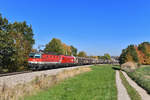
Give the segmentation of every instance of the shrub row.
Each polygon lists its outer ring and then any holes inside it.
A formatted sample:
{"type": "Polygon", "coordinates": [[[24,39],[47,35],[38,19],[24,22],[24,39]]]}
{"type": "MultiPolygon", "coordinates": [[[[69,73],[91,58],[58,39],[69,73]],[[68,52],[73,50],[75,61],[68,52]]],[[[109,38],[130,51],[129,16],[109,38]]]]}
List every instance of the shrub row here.
{"type": "Polygon", "coordinates": [[[143,88],[149,93],[150,93],[150,67],[143,67],[139,68],[132,72],[127,72],[128,75],[139,85],[143,88]]]}

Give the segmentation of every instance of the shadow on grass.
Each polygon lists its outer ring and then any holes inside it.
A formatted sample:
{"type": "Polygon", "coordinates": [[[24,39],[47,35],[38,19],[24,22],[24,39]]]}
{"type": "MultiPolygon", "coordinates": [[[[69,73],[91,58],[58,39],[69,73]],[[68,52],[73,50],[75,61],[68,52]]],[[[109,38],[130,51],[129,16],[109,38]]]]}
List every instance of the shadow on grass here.
{"type": "Polygon", "coordinates": [[[113,66],[112,69],[115,70],[121,70],[120,67],[121,66],[113,66]]]}

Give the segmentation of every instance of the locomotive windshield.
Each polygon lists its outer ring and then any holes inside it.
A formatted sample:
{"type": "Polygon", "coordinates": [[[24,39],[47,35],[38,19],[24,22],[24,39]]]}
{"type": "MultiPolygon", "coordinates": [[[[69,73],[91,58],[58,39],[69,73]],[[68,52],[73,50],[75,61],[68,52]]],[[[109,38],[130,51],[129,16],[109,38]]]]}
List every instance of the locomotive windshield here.
{"type": "Polygon", "coordinates": [[[31,53],[29,55],[30,58],[41,58],[41,54],[31,53]]]}
{"type": "Polygon", "coordinates": [[[36,54],[35,53],[34,58],[41,58],[41,54],[36,54]]]}

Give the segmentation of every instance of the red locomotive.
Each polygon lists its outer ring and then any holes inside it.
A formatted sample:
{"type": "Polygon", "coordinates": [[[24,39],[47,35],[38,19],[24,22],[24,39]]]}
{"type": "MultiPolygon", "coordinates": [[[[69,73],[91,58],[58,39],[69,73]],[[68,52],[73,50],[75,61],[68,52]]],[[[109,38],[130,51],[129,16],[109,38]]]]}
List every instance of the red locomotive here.
{"type": "Polygon", "coordinates": [[[72,56],[57,55],[47,54],[34,53],[30,53],[28,61],[29,65],[30,68],[33,69],[41,69],[56,68],[62,66],[62,67],[67,66],[72,66],[76,64],[76,58],[72,56]]]}

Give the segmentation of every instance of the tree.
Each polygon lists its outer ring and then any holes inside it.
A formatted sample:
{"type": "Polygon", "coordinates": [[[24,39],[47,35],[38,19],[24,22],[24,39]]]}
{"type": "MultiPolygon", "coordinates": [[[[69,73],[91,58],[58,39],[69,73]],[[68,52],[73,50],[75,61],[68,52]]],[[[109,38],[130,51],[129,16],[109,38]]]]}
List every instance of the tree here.
{"type": "Polygon", "coordinates": [[[46,46],[44,50],[45,53],[50,52],[52,52],[58,54],[63,54],[64,52],[63,47],[61,42],[62,41],[56,38],[53,38],[46,46]]]}
{"type": "Polygon", "coordinates": [[[71,47],[67,45],[64,43],[62,44],[64,53],[62,54],[66,55],[71,56],[71,47]]]}
{"type": "Polygon", "coordinates": [[[73,56],[77,56],[77,48],[75,48],[75,47],[71,45],[70,48],[71,46],[71,52],[73,56]]]}
{"type": "Polygon", "coordinates": [[[121,64],[125,63],[127,59],[126,56],[127,52],[126,49],[123,49],[121,54],[119,58],[119,63],[121,64]]]}
{"type": "Polygon", "coordinates": [[[86,52],[82,51],[81,50],[78,54],[78,57],[86,57],[87,56],[86,52]]]}
{"type": "Polygon", "coordinates": [[[138,49],[144,53],[146,57],[147,56],[150,56],[150,43],[148,42],[145,42],[141,43],[138,47],[138,49]]]}
{"type": "Polygon", "coordinates": [[[111,56],[107,53],[105,54],[104,55],[104,60],[111,60],[111,56]]]}
{"type": "Polygon", "coordinates": [[[27,62],[28,56],[31,50],[34,43],[32,27],[27,25],[26,22],[19,22],[9,23],[7,19],[2,17],[0,14],[0,64],[1,68],[5,68],[9,70],[8,71],[12,72],[13,71],[17,71],[26,66],[27,68],[27,62]]]}
{"type": "Polygon", "coordinates": [[[13,57],[15,56],[13,56],[15,52],[15,49],[13,44],[14,44],[13,38],[10,36],[9,32],[8,28],[9,30],[9,24],[7,19],[2,17],[0,13],[0,69],[8,69],[8,67],[12,65],[14,63],[14,59],[13,57]]]}
{"type": "Polygon", "coordinates": [[[106,53],[105,52],[104,56],[98,56],[98,59],[109,60],[111,60],[111,58],[110,54],[106,53]]]}
{"type": "Polygon", "coordinates": [[[0,31],[0,66],[1,68],[0,69],[8,69],[13,63],[14,65],[15,60],[14,55],[16,49],[14,47],[12,36],[11,38],[9,34],[7,34],[9,33],[1,30],[0,31]]]}
{"type": "Polygon", "coordinates": [[[130,45],[125,49],[123,49],[121,55],[120,54],[119,60],[120,64],[124,64],[123,63],[131,61],[132,62],[137,62],[138,64],[139,60],[138,55],[136,50],[136,46],[132,45],[130,45]]]}
{"type": "Polygon", "coordinates": [[[27,62],[28,56],[32,49],[33,43],[34,45],[33,33],[31,25],[29,26],[25,23],[27,22],[15,22],[12,24],[10,24],[10,33],[13,38],[14,42],[14,46],[16,49],[15,57],[16,59],[15,58],[16,62],[15,67],[16,67],[18,68],[10,67],[12,68],[8,68],[13,71],[16,70],[24,69],[24,67],[27,67],[27,62]]]}
{"type": "Polygon", "coordinates": [[[144,42],[138,45],[139,56],[140,58],[139,57],[140,63],[145,64],[150,64],[150,43],[148,42],[144,42]]]}
{"type": "MultiPolygon", "coordinates": [[[[138,62],[139,60],[138,61],[138,56],[134,45],[129,45],[127,49],[127,52],[129,52],[129,56],[131,56],[134,62],[138,62]]],[[[129,59],[129,61],[130,61],[130,60],[129,59]]]]}

